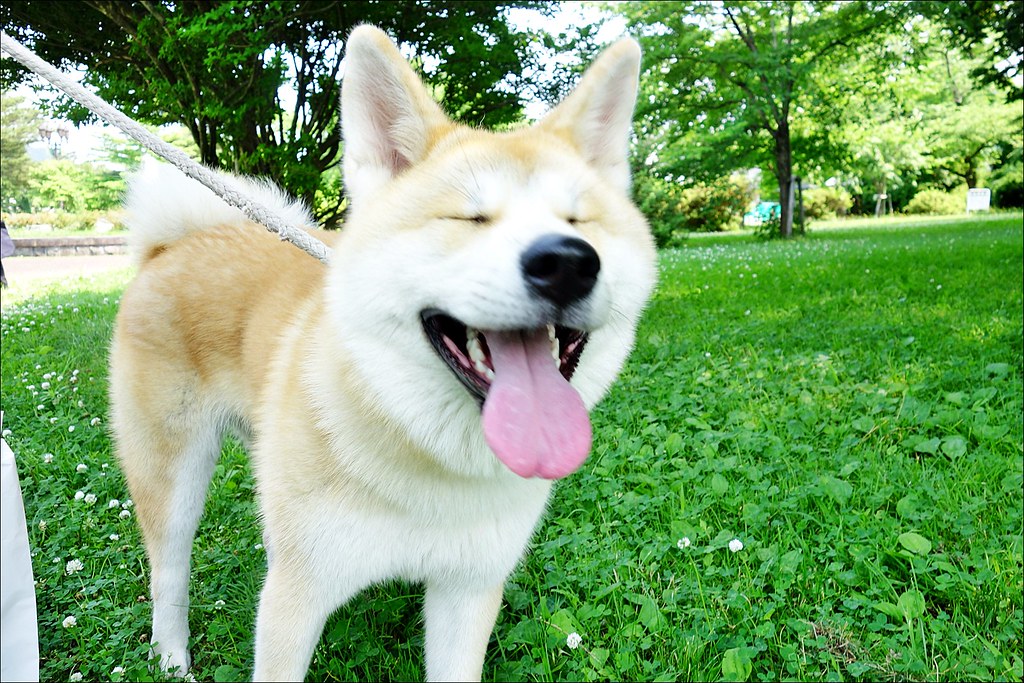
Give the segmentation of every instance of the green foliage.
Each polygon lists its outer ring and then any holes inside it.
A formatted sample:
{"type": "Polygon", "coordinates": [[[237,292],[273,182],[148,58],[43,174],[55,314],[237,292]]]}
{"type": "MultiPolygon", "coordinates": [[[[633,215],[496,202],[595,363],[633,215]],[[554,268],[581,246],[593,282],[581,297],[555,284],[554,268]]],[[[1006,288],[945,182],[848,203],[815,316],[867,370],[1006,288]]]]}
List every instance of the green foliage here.
{"type": "Polygon", "coordinates": [[[96,230],[98,224],[105,222],[112,224],[111,229],[124,229],[122,223],[122,213],[119,208],[114,210],[102,210],[68,211],[44,210],[33,213],[6,213],[4,220],[10,232],[39,232],[38,236],[47,236],[46,232],[52,230],[60,232],[82,232],[96,230]]]}
{"type": "Polygon", "coordinates": [[[104,210],[116,208],[122,200],[126,186],[121,174],[90,164],[77,163],[67,159],[52,159],[32,165],[30,181],[31,198],[35,209],[57,208],[71,212],[83,210],[104,210]]]}
{"type": "Polygon", "coordinates": [[[650,222],[657,244],[662,247],[681,245],[686,239],[688,234],[695,232],[718,232],[738,227],[742,219],[742,215],[750,202],[752,189],[741,175],[717,179],[708,184],[699,183],[686,187],[652,175],[639,175],[634,180],[634,194],[640,208],[650,222]]]}
{"type": "Polygon", "coordinates": [[[788,187],[794,173],[816,165],[822,151],[836,147],[825,125],[841,118],[847,94],[861,85],[846,80],[837,88],[833,79],[860,48],[880,32],[893,26],[892,8],[886,3],[858,2],[834,3],[786,2],[628,2],[619,6],[646,48],[638,108],[640,145],[637,151],[639,160],[655,159],[657,171],[667,177],[707,181],[742,168],[757,166],[772,169],[780,194],[783,216],[788,215],[788,187]]]}
{"type": "Polygon", "coordinates": [[[972,71],[972,75],[984,83],[995,84],[1004,91],[1008,100],[1024,100],[1024,93],[1020,81],[1019,55],[1024,54],[1024,5],[1014,0],[999,0],[987,2],[979,2],[975,0],[963,0],[955,2],[933,1],[916,3],[914,9],[925,14],[951,32],[959,46],[971,49],[979,54],[982,58],[972,71]]]}
{"type": "Polygon", "coordinates": [[[26,145],[36,139],[39,114],[35,109],[25,106],[23,98],[5,90],[0,97],[0,160],[2,160],[2,173],[0,173],[0,205],[5,211],[20,208],[28,208],[27,198],[29,191],[31,162],[26,151],[26,145]]]}
{"type": "MultiPolygon", "coordinates": [[[[179,123],[188,128],[205,164],[247,174],[269,176],[312,206],[323,171],[338,165],[341,140],[338,128],[339,78],[344,42],[350,30],[360,23],[373,23],[390,32],[424,67],[424,75],[455,117],[473,124],[500,125],[521,117],[522,102],[518,93],[530,87],[536,54],[527,49],[532,36],[512,30],[506,21],[509,7],[526,7],[546,14],[552,7],[536,1],[438,3],[420,0],[392,3],[313,3],[283,0],[260,2],[241,0],[206,3],[161,1],[145,3],[98,0],[63,2],[29,0],[0,6],[0,27],[51,62],[83,70],[86,83],[133,118],[155,125],[179,123]],[[293,105],[286,108],[278,90],[287,83],[297,92],[293,105]]],[[[88,119],[89,113],[63,97],[51,106],[73,122],[88,119]]],[[[8,85],[24,77],[7,59],[0,68],[0,82],[8,85]]],[[[330,207],[318,202],[321,221],[338,218],[341,196],[330,207]]]]}
{"type": "MultiPolygon", "coordinates": [[[[688,2],[684,3],[632,2],[616,6],[628,19],[646,47],[635,159],[672,181],[705,181],[751,165],[772,170],[778,189],[795,173],[817,184],[839,177],[855,201],[850,210],[870,213],[875,209],[874,194],[887,194],[899,210],[918,186],[954,187],[964,183],[978,188],[990,168],[1014,167],[1004,151],[1021,147],[1021,107],[1003,103],[1003,93],[978,74],[991,66],[992,54],[1010,55],[1022,31],[1008,22],[1008,3],[932,3],[688,2]]],[[[1010,59],[997,67],[1016,73],[1018,61],[1010,59]]],[[[1012,183],[1007,185],[1007,201],[1016,201],[1012,183]]]]}
{"type": "Polygon", "coordinates": [[[966,210],[966,189],[951,192],[935,189],[925,189],[915,194],[904,209],[907,214],[948,215],[963,214],[966,210]]]}
{"type": "Polygon", "coordinates": [[[750,200],[748,189],[732,178],[720,178],[708,184],[700,183],[683,190],[678,209],[683,226],[688,230],[694,232],[717,232],[738,227],[750,200]]]}
{"type": "MultiPolygon", "coordinates": [[[[1024,671],[1024,523],[1021,414],[1024,409],[1021,266],[1024,228],[1020,215],[818,231],[798,240],[761,243],[739,236],[700,235],[661,255],[659,289],[638,331],[636,349],[608,398],[594,410],[595,448],[584,468],[558,487],[527,558],[511,576],[483,672],[487,680],[1020,680],[1024,671]],[[566,641],[572,631],[583,639],[573,650],[566,641]]],[[[25,497],[39,606],[43,680],[64,681],[75,671],[88,680],[108,680],[115,666],[124,666],[123,680],[153,680],[146,667],[150,609],[144,555],[123,480],[113,460],[106,430],[106,346],[125,272],[115,278],[4,292],[0,353],[5,418],[25,497]],[[97,496],[95,503],[74,499],[78,490],[97,496]],[[82,561],[83,571],[66,574],[72,559],[82,561]]],[[[190,618],[197,680],[238,680],[251,672],[254,615],[265,564],[249,466],[234,443],[221,458],[195,547],[190,618]]],[[[329,620],[313,660],[309,680],[422,679],[422,591],[391,583],[365,592],[329,620]]]]}
{"type": "Polygon", "coordinates": [[[803,191],[803,202],[805,215],[810,219],[830,219],[846,215],[853,205],[853,199],[845,189],[840,187],[819,187],[803,191]]]}
{"type": "Polygon", "coordinates": [[[1017,147],[1007,157],[1004,164],[997,169],[987,180],[993,194],[992,199],[993,206],[1003,208],[1024,207],[1024,165],[1021,158],[1021,147],[1017,147]]]}

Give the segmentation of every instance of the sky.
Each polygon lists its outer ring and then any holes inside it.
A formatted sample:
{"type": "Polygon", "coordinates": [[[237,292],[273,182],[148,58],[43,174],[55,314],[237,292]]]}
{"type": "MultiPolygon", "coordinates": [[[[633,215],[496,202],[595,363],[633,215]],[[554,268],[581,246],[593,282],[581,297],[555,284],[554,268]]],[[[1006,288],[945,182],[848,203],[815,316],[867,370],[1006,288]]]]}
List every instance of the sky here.
{"type": "MultiPolygon", "coordinates": [[[[515,9],[510,12],[510,19],[514,26],[531,29],[542,28],[556,35],[572,27],[592,23],[602,12],[590,3],[576,2],[564,2],[558,12],[551,18],[544,17],[533,11],[515,9]]],[[[103,124],[89,124],[77,128],[72,125],[67,141],[61,144],[61,155],[81,161],[95,160],[103,134],[111,134],[123,137],[117,130],[103,124]]],[[[597,37],[599,43],[609,43],[625,34],[625,21],[615,16],[603,26],[597,37]]],[[[37,141],[28,145],[29,155],[34,159],[46,158],[50,153],[44,141],[37,141]]],[[[530,119],[539,119],[548,107],[541,102],[528,102],[526,108],[526,116],[530,119]]],[[[22,86],[14,91],[30,101],[37,98],[29,87],[22,86]]],[[[560,60],[556,57],[548,68],[557,68],[560,60]]]]}

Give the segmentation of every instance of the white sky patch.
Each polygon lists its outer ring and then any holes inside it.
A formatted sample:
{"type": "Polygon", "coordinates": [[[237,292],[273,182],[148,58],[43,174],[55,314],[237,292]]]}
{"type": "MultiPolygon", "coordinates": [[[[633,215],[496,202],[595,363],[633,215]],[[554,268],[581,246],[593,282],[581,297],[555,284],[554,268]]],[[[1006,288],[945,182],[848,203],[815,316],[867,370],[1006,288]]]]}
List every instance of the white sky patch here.
{"type": "MultiPolygon", "coordinates": [[[[603,17],[608,17],[596,35],[597,43],[603,45],[609,44],[617,39],[626,35],[626,22],[623,17],[611,14],[589,3],[579,2],[563,2],[553,16],[546,17],[534,10],[515,8],[508,11],[509,22],[514,29],[544,31],[555,36],[564,33],[571,33],[576,27],[594,24],[603,17]]],[[[553,74],[557,70],[570,67],[577,57],[571,54],[547,55],[543,64],[541,78],[546,74],[553,74]]],[[[545,102],[530,99],[525,106],[525,115],[528,120],[539,120],[550,108],[545,102]]]]}

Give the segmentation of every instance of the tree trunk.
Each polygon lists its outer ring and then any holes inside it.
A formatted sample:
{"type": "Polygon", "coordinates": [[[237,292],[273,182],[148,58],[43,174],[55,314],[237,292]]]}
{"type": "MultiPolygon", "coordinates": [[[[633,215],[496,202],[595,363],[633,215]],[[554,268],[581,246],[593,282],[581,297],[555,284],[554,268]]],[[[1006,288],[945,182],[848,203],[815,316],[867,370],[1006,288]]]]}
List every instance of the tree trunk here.
{"type": "Polygon", "coordinates": [[[976,188],[978,183],[978,169],[973,163],[969,162],[964,177],[968,188],[976,188]]]}
{"type": "Polygon", "coordinates": [[[792,179],[792,155],[790,135],[787,123],[783,122],[774,133],[775,149],[775,174],[778,181],[781,213],[780,220],[779,236],[785,239],[792,237],[793,213],[793,206],[791,193],[792,179]]]}

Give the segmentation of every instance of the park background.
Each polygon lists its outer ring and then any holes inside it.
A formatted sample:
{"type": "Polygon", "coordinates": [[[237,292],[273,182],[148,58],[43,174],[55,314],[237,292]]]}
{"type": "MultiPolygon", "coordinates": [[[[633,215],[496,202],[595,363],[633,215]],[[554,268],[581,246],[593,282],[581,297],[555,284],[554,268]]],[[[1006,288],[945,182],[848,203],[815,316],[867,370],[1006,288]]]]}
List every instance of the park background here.
{"type": "MultiPolygon", "coordinates": [[[[342,226],[345,208],[337,104],[344,36],[358,22],[378,23],[398,39],[450,113],[464,122],[500,128],[534,119],[567,91],[600,46],[625,31],[641,39],[645,53],[633,148],[634,193],[661,246],[660,284],[622,379],[595,416],[595,450],[585,469],[560,486],[530,557],[512,578],[484,672],[493,679],[1020,680],[1022,673],[1022,161],[1022,4],[1010,2],[933,2],[323,3],[21,2],[0,6],[1,28],[209,166],[270,177],[309,203],[325,226],[342,226]],[[967,191],[989,189],[990,211],[966,216],[967,191]]],[[[146,679],[147,584],[141,544],[105,429],[106,345],[128,271],[4,292],[2,402],[25,493],[38,595],[43,680],[146,679]]],[[[102,132],[94,146],[71,152],[89,113],[31,80],[7,58],[0,63],[3,91],[0,208],[15,237],[119,232],[123,183],[146,155],[117,132],[102,132]]],[[[216,476],[194,559],[193,649],[197,678],[234,681],[250,670],[252,617],[264,566],[249,469],[237,444],[229,444],[216,476]]],[[[330,620],[310,675],[329,680],[421,677],[420,592],[396,584],[371,591],[330,620]]]]}

